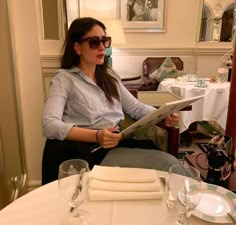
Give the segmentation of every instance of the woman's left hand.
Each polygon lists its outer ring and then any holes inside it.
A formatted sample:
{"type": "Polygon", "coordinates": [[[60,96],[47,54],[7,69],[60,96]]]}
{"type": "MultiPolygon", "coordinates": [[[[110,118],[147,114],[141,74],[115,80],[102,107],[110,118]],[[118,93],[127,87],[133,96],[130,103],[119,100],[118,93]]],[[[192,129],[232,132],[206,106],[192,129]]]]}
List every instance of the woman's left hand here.
{"type": "Polygon", "coordinates": [[[175,113],[173,113],[173,114],[167,117],[166,118],[164,122],[167,127],[176,127],[174,126],[178,125],[179,119],[179,114],[175,113]]]}

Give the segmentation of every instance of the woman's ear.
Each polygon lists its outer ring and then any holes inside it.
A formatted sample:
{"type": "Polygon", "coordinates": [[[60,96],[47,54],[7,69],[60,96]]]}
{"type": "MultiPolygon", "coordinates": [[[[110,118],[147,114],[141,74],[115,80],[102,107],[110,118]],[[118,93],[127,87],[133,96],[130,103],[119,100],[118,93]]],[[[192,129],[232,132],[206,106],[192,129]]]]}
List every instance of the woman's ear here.
{"type": "Polygon", "coordinates": [[[74,48],[75,52],[79,55],[81,54],[81,47],[79,43],[77,42],[74,43],[74,48]]]}

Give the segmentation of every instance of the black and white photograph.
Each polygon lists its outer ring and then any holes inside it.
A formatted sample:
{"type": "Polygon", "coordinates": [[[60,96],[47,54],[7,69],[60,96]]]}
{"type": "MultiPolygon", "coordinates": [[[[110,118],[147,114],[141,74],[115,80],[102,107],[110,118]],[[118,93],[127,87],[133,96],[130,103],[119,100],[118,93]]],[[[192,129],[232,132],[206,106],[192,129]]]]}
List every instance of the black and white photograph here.
{"type": "Polygon", "coordinates": [[[122,0],[121,3],[120,8],[121,20],[122,18],[124,28],[126,28],[135,31],[140,31],[144,29],[145,31],[148,29],[155,29],[151,31],[160,31],[158,32],[164,31],[165,9],[166,0],[122,0]]]}
{"type": "Polygon", "coordinates": [[[127,3],[127,21],[157,21],[158,13],[158,0],[128,0],[127,3]]]}

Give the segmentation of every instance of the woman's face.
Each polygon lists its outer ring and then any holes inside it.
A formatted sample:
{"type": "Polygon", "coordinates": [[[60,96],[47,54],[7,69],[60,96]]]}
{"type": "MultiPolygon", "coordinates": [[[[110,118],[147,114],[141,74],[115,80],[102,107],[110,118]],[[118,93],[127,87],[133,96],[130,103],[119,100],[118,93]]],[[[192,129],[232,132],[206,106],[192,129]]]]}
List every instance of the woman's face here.
{"type": "Polygon", "coordinates": [[[87,38],[91,37],[95,37],[100,39],[100,40],[106,36],[104,31],[99,25],[95,25],[82,39],[84,39],[85,40],[80,43],[75,42],[74,48],[77,54],[80,55],[80,64],[83,64],[90,65],[94,66],[98,64],[103,64],[104,62],[105,52],[106,48],[104,47],[103,43],[99,42],[101,43],[95,48],[91,48],[87,39],[87,38]]]}

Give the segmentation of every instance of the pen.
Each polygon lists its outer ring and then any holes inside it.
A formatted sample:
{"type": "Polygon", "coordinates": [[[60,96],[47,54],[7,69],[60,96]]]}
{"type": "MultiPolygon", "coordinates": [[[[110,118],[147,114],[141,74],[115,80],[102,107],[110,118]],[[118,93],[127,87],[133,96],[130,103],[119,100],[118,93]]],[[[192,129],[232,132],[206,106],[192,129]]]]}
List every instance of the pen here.
{"type": "Polygon", "coordinates": [[[98,150],[102,148],[101,146],[100,146],[96,148],[91,151],[91,153],[93,153],[98,150]]]}
{"type": "MultiPolygon", "coordinates": [[[[90,152],[93,153],[102,148],[102,146],[99,146],[97,147],[90,152]]],[[[119,133],[119,130],[117,130],[112,133],[119,133]]],[[[116,125],[114,128],[116,128],[118,126],[116,125]]]]}

